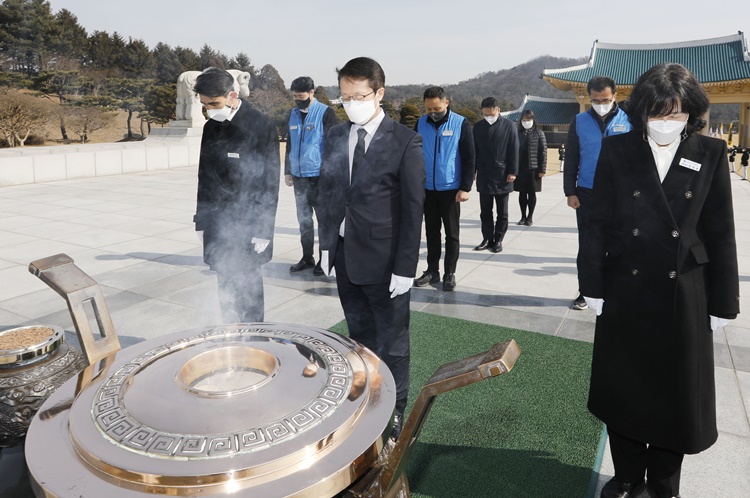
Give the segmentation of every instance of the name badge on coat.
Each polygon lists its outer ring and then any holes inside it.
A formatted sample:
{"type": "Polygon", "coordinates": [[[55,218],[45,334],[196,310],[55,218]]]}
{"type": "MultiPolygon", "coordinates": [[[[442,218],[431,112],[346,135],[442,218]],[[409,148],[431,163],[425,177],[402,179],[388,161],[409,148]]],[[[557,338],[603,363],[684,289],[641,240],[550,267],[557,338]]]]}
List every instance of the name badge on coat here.
{"type": "Polygon", "coordinates": [[[622,133],[627,131],[627,127],[625,125],[619,124],[613,126],[612,131],[616,133],[622,133]]]}
{"type": "Polygon", "coordinates": [[[442,132],[442,136],[453,136],[453,130],[445,130],[442,132]]]}
{"type": "Polygon", "coordinates": [[[290,126],[290,130],[294,130],[298,129],[298,126],[296,125],[292,125],[294,126],[290,126]]]}
{"type": "Polygon", "coordinates": [[[700,163],[689,160],[685,158],[681,158],[679,164],[681,166],[685,167],[694,171],[700,171],[702,165],[700,163]]]}
{"type": "Polygon", "coordinates": [[[237,153],[230,152],[227,154],[228,158],[240,159],[240,155],[237,153]]]}

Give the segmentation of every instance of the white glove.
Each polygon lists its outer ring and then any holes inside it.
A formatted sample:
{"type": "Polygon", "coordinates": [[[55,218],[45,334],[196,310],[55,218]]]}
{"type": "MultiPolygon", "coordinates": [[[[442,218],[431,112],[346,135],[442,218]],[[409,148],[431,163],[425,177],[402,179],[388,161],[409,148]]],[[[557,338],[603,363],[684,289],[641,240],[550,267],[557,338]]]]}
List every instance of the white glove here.
{"type": "Polygon", "coordinates": [[[405,293],[412,287],[414,279],[413,277],[404,277],[393,274],[389,286],[389,291],[391,291],[390,297],[394,298],[405,293]]]}
{"type": "Polygon", "coordinates": [[[601,315],[603,309],[604,299],[602,298],[592,298],[584,296],[584,300],[585,300],[589,308],[595,311],[597,316],[601,315]]]}
{"type": "Polygon", "coordinates": [[[336,277],[335,267],[329,264],[329,250],[321,250],[320,265],[326,275],[330,277],[336,277]]]}
{"type": "Polygon", "coordinates": [[[714,332],[717,328],[722,327],[722,328],[729,323],[729,320],[710,315],[710,324],[712,332],[714,332]]]}
{"type": "Polygon", "coordinates": [[[267,248],[270,243],[270,240],[266,239],[261,239],[253,237],[251,241],[254,245],[254,249],[256,253],[261,253],[267,248]]]}
{"type": "Polygon", "coordinates": [[[196,231],[198,237],[201,242],[203,242],[203,235],[205,233],[201,230],[200,231],[196,231]]]}

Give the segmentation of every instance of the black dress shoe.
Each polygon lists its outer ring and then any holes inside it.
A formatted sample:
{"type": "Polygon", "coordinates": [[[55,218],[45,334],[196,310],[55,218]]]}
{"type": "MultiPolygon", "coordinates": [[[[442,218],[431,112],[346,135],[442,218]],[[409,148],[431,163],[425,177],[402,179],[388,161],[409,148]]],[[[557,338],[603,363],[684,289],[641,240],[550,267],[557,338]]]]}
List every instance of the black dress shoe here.
{"type": "Polygon", "coordinates": [[[526,220],[524,224],[526,225],[524,226],[532,226],[533,224],[533,220],[529,218],[529,219],[526,220]]]}
{"type": "Polygon", "coordinates": [[[428,270],[428,271],[423,272],[422,276],[418,278],[414,279],[414,286],[418,287],[422,287],[431,284],[437,283],[440,281],[440,277],[439,272],[432,272],[428,270]]]}
{"type": "Polygon", "coordinates": [[[456,283],[455,274],[451,273],[449,274],[445,274],[443,280],[443,291],[452,291],[455,289],[456,283]]]}
{"type": "Polygon", "coordinates": [[[323,276],[326,274],[325,273],[321,266],[320,262],[318,262],[315,266],[313,270],[313,275],[316,276],[323,276]]]}
{"type": "Polygon", "coordinates": [[[498,253],[502,251],[503,249],[502,244],[501,242],[497,242],[493,244],[490,249],[492,253],[498,253]]]}
{"type": "Polygon", "coordinates": [[[403,415],[397,414],[394,415],[392,432],[390,436],[390,439],[395,442],[400,434],[402,430],[403,422],[403,415]]]}
{"type": "Polygon", "coordinates": [[[480,244],[473,248],[474,251],[478,251],[488,249],[493,245],[493,241],[486,239],[484,239],[480,244]]]}
{"type": "Polygon", "coordinates": [[[290,272],[297,272],[302,271],[306,269],[312,268],[316,265],[314,259],[308,259],[302,258],[298,263],[291,266],[290,268],[290,272]]]}
{"type": "Polygon", "coordinates": [[[517,222],[517,225],[526,225],[527,221],[526,222],[526,218],[520,218],[522,219],[517,222]]]}
{"type": "Polygon", "coordinates": [[[614,478],[613,478],[604,485],[600,497],[603,498],[649,498],[653,497],[647,484],[643,481],[637,484],[622,482],[614,478]]]}

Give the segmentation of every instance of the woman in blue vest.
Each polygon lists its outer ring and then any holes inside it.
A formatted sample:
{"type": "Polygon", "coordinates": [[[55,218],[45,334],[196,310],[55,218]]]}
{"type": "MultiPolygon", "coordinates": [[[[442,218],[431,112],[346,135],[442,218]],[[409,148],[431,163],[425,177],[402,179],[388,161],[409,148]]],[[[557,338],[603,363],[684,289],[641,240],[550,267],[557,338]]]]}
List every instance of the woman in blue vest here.
{"type": "Polygon", "coordinates": [[[530,110],[524,110],[518,127],[519,141],[519,168],[518,175],[514,183],[514,191],[519,192],[519,202],[521,213],[521,218],[517,225],[531,226],[533,222],[533,214],[537,203],[536,194],[542,190],[542,179],[546,173],[547,151],[546,138],[543,132],[538,128],[534,112],[530,110]]]}

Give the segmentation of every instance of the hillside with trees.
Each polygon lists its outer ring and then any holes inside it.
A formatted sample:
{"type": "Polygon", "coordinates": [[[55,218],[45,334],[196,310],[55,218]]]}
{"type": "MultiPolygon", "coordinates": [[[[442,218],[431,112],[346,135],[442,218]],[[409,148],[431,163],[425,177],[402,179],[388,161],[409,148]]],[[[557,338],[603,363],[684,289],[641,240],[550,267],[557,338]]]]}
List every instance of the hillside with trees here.
{"type": "MultiPolygon", "coordinates": [[[[108,141],[97,134],[99,130],[120,127],[119,133],[110,134],[116,140],[140,140],[147,136],[152,126],[163,126],[175,117],[176,81],[182,72],[214,66],[245,71],[251,74],[250,103],[270,117],[281,130],[285,129],[289,111],[294,104],[287,86],[273,65],[268,64],[260,68],[254,66],[249,55],[241,51],[232,58],[204,44],[198,51],[161,42],[151,49],[142,41],[116,32],[96,31],[90,33],[79,23],[75,14],[66,9],[53,13],[48,0],[1,0],[0,5],[0,147],[78,142],[86,143],[95,133],[100,141],[108,141]]],[[[547,97],[571,97],[569,93],[558,91],[539,77],[544,69],[567,67],[585,62],[588,58],[572,59],[545,55],[508,69],[488,72],[455,84],[443,85],[451,101],[451,108],[463,115],[472,123],[481,118],[480,101],[489,95],[497,98],[503,111],[517,109],[526,94],[547,97]]],[[[429,84],[388,86],[382,106],[391,117],[411,127],[423,113],[422,93],[429,84]]],[[[712,108],[712,124],[738,119],[738,106],[716,106],[712,108]]],[[[338,87],[321,87],[316,92],[318,99],[327,104],[338,94],[338,87]]],[[[347,120],[342,106],[333,106],[340,120],[347,120]]]]}

